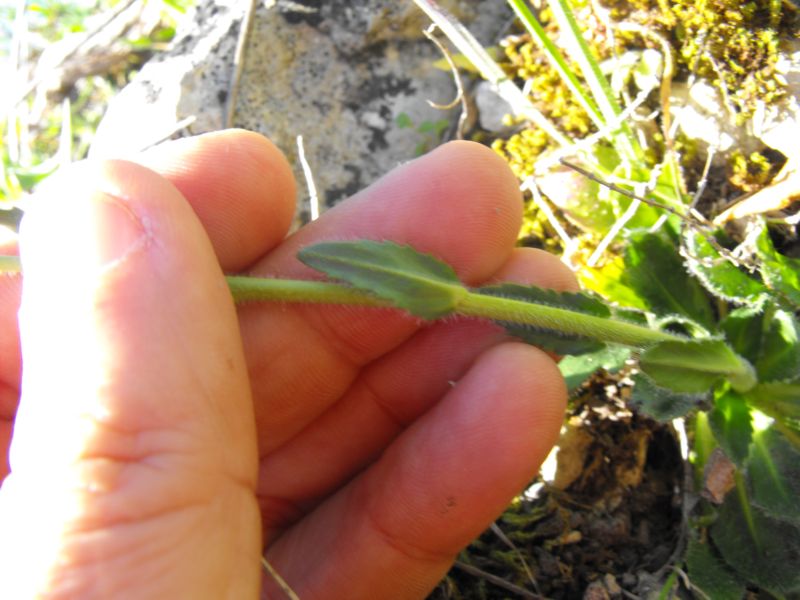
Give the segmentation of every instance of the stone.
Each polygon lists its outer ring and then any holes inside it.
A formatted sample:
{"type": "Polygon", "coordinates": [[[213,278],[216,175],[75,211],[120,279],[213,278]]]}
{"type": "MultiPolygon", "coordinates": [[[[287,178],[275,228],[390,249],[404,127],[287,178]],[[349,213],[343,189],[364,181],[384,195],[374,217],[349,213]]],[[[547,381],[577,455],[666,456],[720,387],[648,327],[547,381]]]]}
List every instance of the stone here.
{"type": "Polygon", "coordinates": [[[769,106],[760,103],[753,118],[753,127],[755,136],[768,146],[782,153],[789,160],[796,161],[798,141],[800,137],[800,41],[793,41],[785,43],[775,69],[785,79],[786,93],[780,100],[769,106]]]}
{"type": "MultiPolygon", "coordinates": [[[[295,166],[299,197],[307,193],[298,159],[297,138],[300,134],[323,209],[359,190],[392,168],[441,143],[440,136],[454,133],[460,108],[445,111],[432,107],[427,101],[448,104],[456,94],[451,74],[432,65],[441,58],[439,50],[422,34],[430,21],[412,2],[397,3],[391,0],[369,0],[358,3],[342,0],[265,0],[257,4],[247,36],[231,125],[263,133],[276,143],[295,166]]],[[[91,156],[125,156],[169,137],[182,120],[185,125],[178,135],[190,135],[225,128],[239,32],[247,3],[231,0],[202,1],[179,29],[171,51],[150,61],[112,103],[98,130],[91,149],[91,156]]],[[[485,45],[495,44],[511,17],[507,5],[493,0],[441,1],[485,45]]]]}
{"type": "Polygon", "coordinates": [[[478,113],[479,123],[482,129],[491,132],[507,135],[514,131],[513,126],[509,126],[505,121],[506,116],[512,114],[513,110],[509,103],[499,95],[493,84],[487,81],[480,81],[475,87],[474,97],[476,106],[478,113]]]}
{"type": "Polygon", "coordinates": [[[748,154],[759,149],[763,146],[753,135],[749,121],[743,126],[736,123],[736,114],[727,107],[720,91],[712,84],[700,78],[690,85],[682,82],[672,82],[670,104],[673,120],[686,135],[696,141],[705,143],[706,147],[714,149],[714,164],[720,165],[725,164],[733,151],[738,150],[748,154]]]}

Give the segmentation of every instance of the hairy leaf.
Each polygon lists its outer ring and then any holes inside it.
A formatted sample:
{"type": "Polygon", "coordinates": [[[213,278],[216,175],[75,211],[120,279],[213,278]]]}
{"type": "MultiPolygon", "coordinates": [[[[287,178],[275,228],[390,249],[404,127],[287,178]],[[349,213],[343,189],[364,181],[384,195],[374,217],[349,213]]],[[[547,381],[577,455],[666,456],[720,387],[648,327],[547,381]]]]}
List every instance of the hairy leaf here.
{"type": "Polygon", "coordinates": [[[434,319],[451,313],[467,292],[450,266],[429,255],[421,253],[408,246],[387,242],[361,241],[325,242],[302,249],[298,254],[299,259],[312,268],[390,301],[396,306],[424,319],[434,319]]]}
{"type": "Polygon", "coordinates": [[[632,351],[627,347],[609,345],[604,348],[595,352],[576,356],[567,356],[559,362],[559,368],[570,392],[574,390],[594,373],[601,368],[611,373],[617,372],[624,364],[632,351]]]}
{"type": "Polygon", "coordinates": [[[669,421],[675,418],[684,416],[694,409],[704,404],[710,397],[709,391],[702,393],[681,393],[656,385],[650,377],[640,373],[633,377],[634,385],[630,402],[638,410],[656,420],[663,422],[669,421]]]}
{"type": "Polygon", "coordinates": [[[770,238],[766,224],[762,222],[761,230],[756,242],[756,249],[760,262],[759,267],[763,278],[766,284],[784,298],[796,308],[800,308],[800,260],[787,257],[777,252],[770,238]]]}
{"type": "Polygon", "coordinates": [[[769,294],[768,288],[762,283],[722,257],[703,235],[691,229],[687,229],[684,235],[686,265],[697,278],[704,287],[717,297],[739,304],[753,303],[769,294]]]}
{"type": "Polygon", "coordinates": [[[720,326],[724,333],[726,338],[734,350],[754,364],[760,358],[765,315],[764,302],[759,304],[744,306],[732,310],[721,322],[720,326]]]}
{"type": "Polygon", "coordinates": [[[743,464],[749,453],[749,448],[753,432],[751,412],[745,397],[731,390],[726,390],[717,393],[714,402],[714,407],[709,414],[709,423],[716,439],[722,449],[729,458],[739,466],[743,464]]]}
{"type": "Polygon", "coordinates": [[[800,325],[796,317],[790,312],[783,310],[775,310],[763,334],[760,354],[755,363],[760,381],[780,381],[795,378],[800,372],[800,325]]]}
{"type": "Polygon", "coordinates": [[[760,383],[746,394],[751,404],[766,414],[784,422],[788,420],[800,420],[800,381],[789,381],[785,382],[772,382],[760,383]]]}
{"type": "Polygon", "coordinates": [[[741,576],[778,596],[787,596],[800,590],[800,546],[800,529],[784,521],[772,518],[759,509],[749,504],[743,504],[739,494],[730,493],[720,509],[717,521],[709,528],[712,540],[726,562],[741,576]]]}
{"type": "Polygon", "coordinates": [[[708,544],[693,539],[689,541],[686,556],[686,560],[692,585],[700,589],[707,597],[717,600],[741,600],[745,590],[745,583],[716,553],[708,544]]]}
{"type": "MultiPolygon", "coordinates": [[[[609,318],[612,312],[601,300],[583,293],[559,292],[547,289],[510,283],[478,288],[475,292],[486,295],[500,297],[561,308],[603,318],[609,318]]],[[[510,334],[526,342],[560,354],[570,354],[574,355],[598,352],[606,345],[591,338],[523,324],[498,321],[510,334]]]]}
{"type": "Polygon", "coordinates": [[[774,518],[789,520],[796,526],[800,526],[800,450],[790,444],[787,439],[772,427],[754,434],[752,449],[746,467],[748,482],[750,486],[752,502],[774,518]]]}
{"type": "Polygon", "coordinates": [[[716,339],[697,339],[693,340],[660,342],[648,348],[641,354],[640,365],[643,371],[652,378],[657,385],[674,391],[686,393],[702,393],[724,378],[729,379],[736,388],[747,389],[755,384],[755,378],[749,363],[732,351],[724,341],[716,339]]]}
{"type": "Polygon", "coordinates": [[[700,286],[687,272],[675,246],[665,235],[646,232],[637,232],[631,236],[625,250],[625,263],[626,269],[623,274],[623,282],[634,289],[654,313],[661,314],[675,313],[687,317],[703,326],[706,330],[710,330],[714,324],[713,313],[707,297],[700,286]]]}

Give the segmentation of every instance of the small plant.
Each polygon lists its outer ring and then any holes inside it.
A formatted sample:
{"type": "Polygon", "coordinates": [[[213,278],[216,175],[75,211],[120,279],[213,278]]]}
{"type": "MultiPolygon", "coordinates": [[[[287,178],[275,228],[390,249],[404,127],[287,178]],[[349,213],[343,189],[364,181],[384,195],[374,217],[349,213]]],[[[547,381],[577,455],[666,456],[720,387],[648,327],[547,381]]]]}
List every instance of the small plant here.
{"type": "MultiPolygon", "coordinates": [[[[649,40],[644,50],[632,50],[602,64],[586,42],[593,31],[581,32],[575,12],[588,10],[587,3],[556,0],[547,2],[548,28],[523,0],[507,0],[531,37],[518,47],[529,54],[538,46],[536,73],[557,74],[573,105],[582,109],[593,133],[573,143],[541,114],[529,119],[522,102],[512,102],[514,90],[506,95],[518,121],[528,120],[529,126],[510,140],[494,142],[520,178],[536,185],[591,240],[602,239],[589,259],[576,265],[581,282],[617,305],[636,307],[640,312],[609,308],[615,320],[645,319],[647,328],[681,338],[622,346],[593,332],[594,338],[609,343],[589,352],[560,337],[558,351],[569,355],[560,364],[570,386],[576,387],[601,365],[613,373],[634,360],[631,405],[662,422],[685,417],[694,443],[691,459],[697,491],[685,490],[688,544],[676,552],[673,567],[688,568],[687,586],[699,597],[741,599],[747,587],[757,587],[779,599],[800,593],[800,419],[800,262],[777,252],[765,222],[753,219],[744,240],[731,240],[694,209],[701,191],[692,196],[686,192],[678,150],[693,142],[671,137],[670,82],[677,67],[705,76],[702,65],[692,63],[686,48],[712,42],[711,55],[725,56],[725,65],[743,63],[732,56],[754,38],[763,48],[756,76],[742,69],[734,80],[720,75],[714,82],[729,89],[744,109],[762,87],[744,84],[770,80],[764,103],[781,96],[781,82],[770,77],[779,32],[786,29],[779,2],[740,5],[714,1],[697,6],[678,0],[639,3],[664,16],[666,29],[678,31],[679,48],[651,28],[624,29],[632,23],[605,23],[623,37],[633,31],[649,40]],[[726,47],[718,24],[758,7],[770,29],[761,35],[750,17],[735,22],[736,38],[726,47]],[[650,102],[648,96],[656,96],[660,132],[649,138],[641,122],[630,118],[638,104],[650,102]],[[725,484],[713,494],[697,494],[719,472],[726,473],[725,484]],[[555,198],[544,185],[554,171],[560,169],[551,188],[564,198],[555,198]],[[620,98],[636,89],[636,96],[623,111],[620,98]],[[565,159],[583,176],[564,171],[565,159]]],[[[449,22],[453,18],[430,10],[431,0],[416,0],[487,80],[492,81],[500,93],[514,84],[501,78],[466,30],[449,22]]],[[[742,183],[759,187],[773,177],[770,165],[753,154],[738,169],[742,183]]],[[[665,598],[678,579],[673,572],[660,596],[665,598]]]]}

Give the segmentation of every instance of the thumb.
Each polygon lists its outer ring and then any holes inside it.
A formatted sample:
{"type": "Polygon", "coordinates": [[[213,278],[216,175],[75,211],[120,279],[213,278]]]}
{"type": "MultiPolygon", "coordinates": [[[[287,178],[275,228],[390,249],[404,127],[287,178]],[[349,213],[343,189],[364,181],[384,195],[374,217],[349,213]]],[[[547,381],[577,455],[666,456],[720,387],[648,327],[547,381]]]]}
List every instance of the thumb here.
{"type": "Polygon", "coordinates": [[[234,308],[211,245],[187,202],[168,181],[139,165],[118,161],[77,164],[49,185],[23,223],[19,244],[25,277],[19,318],[23,365],[22,390],[10,453],[11,474],[0,489],[0,592],[2,598],[63,597],[256,597],[259,579],[260,529],[254,492],[257,464],[254,422],[246,371],[234,308]]]}

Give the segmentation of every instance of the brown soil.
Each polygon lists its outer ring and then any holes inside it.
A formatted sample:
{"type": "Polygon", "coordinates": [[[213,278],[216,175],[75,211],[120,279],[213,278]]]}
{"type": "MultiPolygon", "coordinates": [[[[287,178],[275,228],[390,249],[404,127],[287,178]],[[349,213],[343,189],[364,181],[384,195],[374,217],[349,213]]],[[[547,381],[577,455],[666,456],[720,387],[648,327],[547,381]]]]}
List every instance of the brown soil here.
{"type": "Polygon", "coordinates": [[[660,589],[670,572],[676,548],[680,543],[683,464],[673,429],[627,410],[623,400],[627,389],[608,377],[598,376],[583,386],[572,404],[567,426],[561,438],[557,475],[551,485],[543,486],[534,498],[520,497],[495,525],[468,548],[430,599],[571,598],[597,599],[646,597],[660,589]]]}

